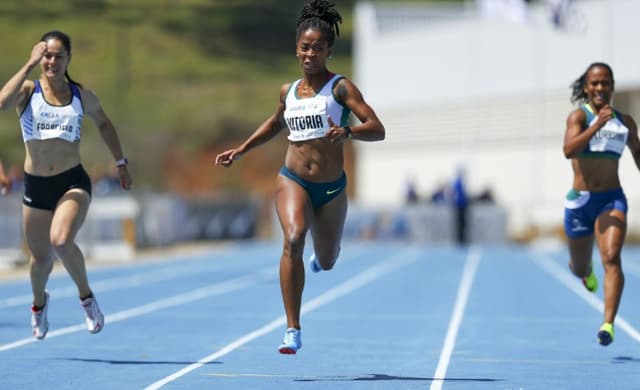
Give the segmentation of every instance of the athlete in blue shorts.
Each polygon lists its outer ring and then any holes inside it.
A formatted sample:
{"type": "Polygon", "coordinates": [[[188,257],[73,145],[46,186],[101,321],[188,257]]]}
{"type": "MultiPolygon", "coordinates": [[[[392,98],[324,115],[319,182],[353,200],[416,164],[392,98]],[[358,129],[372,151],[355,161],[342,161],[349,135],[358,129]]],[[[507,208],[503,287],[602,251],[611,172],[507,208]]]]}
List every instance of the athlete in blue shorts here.
{"type": "Polygon", "coordinates": [[[572,188],[566,196],[564,222],[571,259],[569,265],[573,273],[582,280],[588,290],[595,292],[598,285],[592,266],[593,241],[597,242],[604,271],[604,321],[597,334],[599,343],[606,346],[614,340],[614,323],[623,290],[624,280],[621,264],[621,251],[625,239],[627,224],[627,201],[619,180],[619,159],[625,147],[630,149],[636,165],[640,169],[640,142],[635,121],[631,116],[617,111],[610,105],[614,89],[614,79],[611,67],[604,63],[593,63],[572,85],[572,102],[581,104],[568,115],[563,149],[565,157],[571,160],[574,177],[572,188]]]}
{"type": "Polygon", "coordinates": [[[280,99],[275,112],[241,145],[217,155],[215,164],[228,167],[243,154],[271,139],[285,127],[289,130],[289,142],[284,165],[277,178],[275,199],[276,209],[284,236],[283,250],[280,261],[280,283],[287,321],[284,340],[277,350],[284,354],[295,354],[301,347],[300,314],[305,275],[302,258],[307,231],[311,231],[314,253],[311,260],[311,269],[315,272],[332,268],[339,254],[343,228],[347,211],[346,180],[343,151],[346,140],[377,141],[385,138],[385,129],[373,110],[364,100],[359,90],[350,80],[327,69],[327,61],[331,56],[341,17],[330,1],[314,0],[303,7],[297,26],[296,37],[296,51],[303,77],[280,88],[280,99]],[[352,128],[348,126],[350,113],[357,117],[361,123],[352,128]]]}

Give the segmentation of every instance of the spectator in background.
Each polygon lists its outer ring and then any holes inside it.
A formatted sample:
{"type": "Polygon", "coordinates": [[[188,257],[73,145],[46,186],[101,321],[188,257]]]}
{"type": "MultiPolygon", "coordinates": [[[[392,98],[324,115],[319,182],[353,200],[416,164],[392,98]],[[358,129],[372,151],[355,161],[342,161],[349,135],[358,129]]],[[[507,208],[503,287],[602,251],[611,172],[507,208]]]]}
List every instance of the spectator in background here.
{"type": "Polygon", "coordinates": [[[447,202],[447,185],[445,184],[438,184],[435,189],[432,193],[430,199],[431,203],[434,204],[446,204],[447,202]]]}
{"type": "Polygon", "coordinates": [[[332,269],[339,255],[348,202],[346,194],[347,179],[344,170],[343,144],[351,139],[362,141],[377,141],[385,139],[385,129],[372,108],[367,104],[358,88],[348,79],[327,69],[342,18],[330,1],[314,0],[303,7],[296,28],[296,55],[302,70],[302,79],[281,86],[279,100],[274,113],[260,125],[245,142],[216,156],[215,164],[229,167],[242,155],[272,139],[285,127],[289,128],[289,142],[284,165],[276,181],[275,205],[284,236],[283,250],[280,260],[280,283],[287,321],[284,339],[278,350],[284,354],[294,354],[301,348],[300,315],[305,273],[302,259],[307,231],[311,232],[314,252],[310,262],[312,272],[332,269]],[[347,124],[351,112],[359,119],[360,123],[352,128],[347,124]]]}
{"type": "Polygon", "coordinates": [[[48,320],[47,316],[49,297],[46,287],[53,266],[54,256],[60,258],[77,287],[81,306],[84,311],[88,332],[97,333],[103,328],[104,318],[88,282],[84,256],[75,242],[75,238],[86,217],[91,199],[91,181],[80,161],[80,141],[82,120],[85,115],[92,119],[116,162],[121,188],[130,189],[131,180],[118,136],[112,123],[105,113],[96,95],[71,78],[68,73],[68,67],[71,60],[71,41],[68,35],[59,31],[51,31],[44,34],[32,49],[29,59],[6,83],[0,91],[0,110],[16,109],[21,127],[26,153],[24,169],[23,226],[26,242],[30,252],[30,271],[33,299],[31,311],[31,322],[34,338],[43,339],[48,331],[48,320]],[[41,71],[38,79],[28,80],[29,74],[38,65],[41,71]]]}
{"type": "Polygon", "coordinates": [[[417,204],[419,200],[415,183],[415,179],[410,179],[407,181],[405,195],[406,203],[409,204],[417,204]]]}
{"type": "Polygon", "coordinates": [[[627,201],[619,179],[619,161],[625,146],[629,148],[636,166],[640,170],[640,141],[636,123],[630,115],[619,112],[611,106],[614,89],[614,78],[612,68],[606,63],[597,62],[589,65],[585,72],[572,83],[572,103],[578,103],[579,107],[571,111],[567,118],[563,149],[565,157],[571,160],[573,179],[572,186],[565,199],[564,224],[570,257],[569,267],[576,276],[580,278],[587,289],[593,292],[597,291],[598,281],[594,273],[592,259],[594,240],[597,244],[604,269],[604,321],[597,334],[599,344],[606,346],[614,340],[614,322],[618,309],[624,285],[624,277],[621,264],[621,253],[627,230],[627,201]]]}
{"type": "Polygon", "coordinates": [[[12,185],[12,181],[10,177],[5,170],[2,161],[0,161],[0,193],[4,195],[5,194],[9,193],[11,190],[12,185]]]}
{"type": "Polygon", "coordinates": [[[455,209],[456,221],[456,240],[459,245],[466,245],[468,241],[467,232],[468,210],[469,201],[464,182],[464,168],[459,167],[455,178],[452,184],[452,204],[455,209]]]}

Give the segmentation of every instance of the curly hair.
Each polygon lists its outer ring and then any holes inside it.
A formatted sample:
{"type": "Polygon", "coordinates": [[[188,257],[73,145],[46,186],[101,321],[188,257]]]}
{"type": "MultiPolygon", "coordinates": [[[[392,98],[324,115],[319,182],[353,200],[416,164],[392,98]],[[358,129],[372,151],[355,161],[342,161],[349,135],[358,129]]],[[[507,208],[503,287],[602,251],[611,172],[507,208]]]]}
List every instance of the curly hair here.
{"type": "Polygon", "coordinates": [[[334,8],[335,4],[326,0],[314,0],[303,6],[298,20],[296,26],[296,40],[298,40],[304,31],[311,29],[320,31],[329,43],[329,47],[333,47],[336,37],[339,36],[339,24],[342,23],[342,17],[334,8]]]}
{"type": "Polygon", "coordinates": [[[574,104],[578,103],[581,104],[587,102],[588,98],[584,90],[588,73],[595,67],[601,67],[607,69],[611,77],[612,85],[614,84],[614,77],[612,69],[607,63],[601,62],[595,62],[590,64],[582,75],[573,82],[570,86],[572,90],[571,101],[574,104]]]}

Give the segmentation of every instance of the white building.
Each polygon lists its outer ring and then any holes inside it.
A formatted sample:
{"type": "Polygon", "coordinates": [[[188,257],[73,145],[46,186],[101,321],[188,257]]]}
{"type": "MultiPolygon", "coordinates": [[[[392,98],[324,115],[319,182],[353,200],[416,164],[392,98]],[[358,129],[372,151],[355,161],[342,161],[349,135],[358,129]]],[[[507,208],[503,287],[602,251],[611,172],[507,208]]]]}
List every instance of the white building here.
{"type": "MultiPolygon", "coordinates": [[[[640,35],[640,1],[634,0],[574,1],[563,28],[551,24],[549,8],[541,4],[531,6],[526,17],[517,20],[483,15],[473,3],[444,5],[440,4],[361,3],[356,6],[355,21],[354,79],[387,128],[387,140],[377,143],[356,143],[357,168],[356,201],[363,206],[387,207],[401,205],[407,177],[415,178],[421,196],[428,197],[437,184],[451,179],[458,164],[465,164],[468,187],[474,193],[490,186],[498,203],[506,208],[510,236],[521,236],[531,228],[556,229],[562,224],[564,194],[570,189],[572,174],[569,161],[564,158],[562,148],[566,119],[571,108],[569,85],[584,72],[590,63],[603,60],[613,67],[616,84],[614,104],[621,111],[630,113],[640,123],[640,53],[637,49],[637,40],[640,35]]],[[[640,232],[640,175],[627,149],[621,160],[621,178],[630,206],[629,223],[630,233],[640,232]]]]}

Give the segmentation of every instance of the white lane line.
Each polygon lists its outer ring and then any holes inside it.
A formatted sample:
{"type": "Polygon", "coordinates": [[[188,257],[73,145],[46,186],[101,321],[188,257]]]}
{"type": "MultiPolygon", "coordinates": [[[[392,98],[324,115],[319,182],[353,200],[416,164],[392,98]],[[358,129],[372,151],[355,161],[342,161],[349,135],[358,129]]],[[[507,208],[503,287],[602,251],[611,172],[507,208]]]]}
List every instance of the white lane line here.
{"type": "MultiPolygon", "coordinates": [[[[187,266],[184,264],[168,264],[160,269],[154,269],[148,270],[142,269],[134,271],[139,273],[128,276],[116,277],[91,282],[91,288],[96,293],[100,293],[113,290],[142,286],[148,284],[171,280],[195,274],[201,275],[204,272],[216,272],[218,267],[214,266],[203,267],[204,261],[197,263],[191,263],[187,266]]],[[[30,307],[34,296],[30,293],[0,299],[0,308],[4,308],[27,305],[30,307]]],[[[49,290],[52,299],[56,300],[62,298],[77,297],[78,291],[75,286],[68,286],[49,290]]],[[[54,277],[65,277],[61,273],[54,277]]],[[[164,260],[160,260],[155,264],[161,264],[164,260]]],[[[191,258],[186,258],[187,261],[191,261],[191,258]]],[[[219,252],[215,255],[219,255],[223,252],[219,252]]],[[[127,267],[120,268],[126,270],[127,267]]],[[[172,258],[170,261],[175,262],[172,258]]]]}
{"type": "MultiPolygon", "coordinates": [[[[579,279],[572,275],[567,268],[561,266],[549,255],[540,251],[534,251],[533,261],[550,275],[559,281],[603,315],[604,311],[604,302],[596,295],[587,291],[582,284],[579,279]]],[[[615,320],[615,328],[621,329],[637,342],[640,342],[640,332],[637,330],[618,313],[615,320]]]]}
{"type": "MultiPolygon", "coordinates": [[[[202,269],[194,267],[187,269],[179,267],[173,267],[165,269],[147,271],[143,274],[112,278],[91,283],[92,290],[97,293],[118,289],[140,286],[151,283],[175,279],[180,277],[198,273],[202,273],[202,269]]],[[[0,299],[0,308],[11,307],[26,305],[31,305],[33,298],[32,294],[26,294],[0,299]]],[[[49,290],[52,299],[56,299],[73,297],[77,297],[78,291],[75,286],[70,286],[49,290]]]]}
{"type": "MultiPolygon", "coordinates": [[[[410,256],[409,253],[413,249],[407,249],[401,253],[379,263],[350,279],[318,296],[302,306],[301,311],[302,314],[310,312],[339,298],[363,286],[388,273],[405,266],[415,261],[420,257],[415,254],[410,256]]],[[[145,388],[145,390],[153,390],[158,389],[203,366],[274,330],[286,324],[286,316],[280,316],[261,327],[239,338],[217,351],[178,371],[155,382],[145,388]]]]}
{"type": "Polygon", "coordinates": [[[477,248],[472,247],[469,251],[462,275],[454,308],[436,370],[433,376],[433,380],[430,386],[430,390],[437,390],[441,389],[446,376],[447,371],[450,360],[455,344],[457,336],[463,317],[469,295],[481,257],[481,250],[477,248]]]}
{"type": "MultiPolygon", "coordinates": [[[[198,300],[213,296],[226,294],[237,290],[255,285],[258,281],[268,279],[273,279],[277,278],[277,272],[275,267],[271,266],[262,270],[249,275],[236,278],[204,287],[153,302],[130,309],[114,313],[105,317],[105,323],[107,324],[125,320],[164,309],[188,303],[198,300]]],[[[19,340],[8,344],[0,345],[0,352],[13,349],[36,342],[45,342],[50,339],[71,333],[82,331],[86,331],[86,324],[78,324],[55,330],[48,332],[45,340],[41,341],[32,337],[19,340]]]]}

